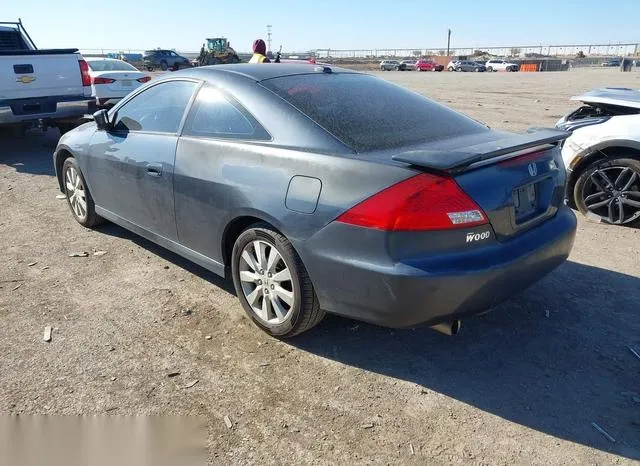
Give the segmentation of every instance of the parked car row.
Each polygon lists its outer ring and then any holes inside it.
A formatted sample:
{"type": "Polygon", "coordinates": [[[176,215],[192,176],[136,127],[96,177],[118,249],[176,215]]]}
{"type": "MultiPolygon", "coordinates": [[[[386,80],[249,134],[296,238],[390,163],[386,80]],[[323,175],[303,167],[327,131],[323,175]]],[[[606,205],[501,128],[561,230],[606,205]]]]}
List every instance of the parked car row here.
{"type": "MultiPolygon", "coordinates": [[[[449,72],[479,72],[490,71],[488,72],[500,71],[515,72],[519,70],[519,64],[500,59],[493,59],[486,61],[460,60],[456,59],[450,61],[446,68],[449,72]]],[[[410,71],[414,70],[423,71],[443,71],[446,67],[429,59],[420,59],[418,60],[385,60],[381,61],[379,66],[381,71],[410,71]]]]}
{"type": "Polygon", "coordinates": [[[415,71],[413,70],[422,71],[444,71],[444,66],[428,59],[419,59],[417,60],[405,60],[401,61],[393,60],[385,60],[381,61],[379,66],[381,71],[415,71]]]}

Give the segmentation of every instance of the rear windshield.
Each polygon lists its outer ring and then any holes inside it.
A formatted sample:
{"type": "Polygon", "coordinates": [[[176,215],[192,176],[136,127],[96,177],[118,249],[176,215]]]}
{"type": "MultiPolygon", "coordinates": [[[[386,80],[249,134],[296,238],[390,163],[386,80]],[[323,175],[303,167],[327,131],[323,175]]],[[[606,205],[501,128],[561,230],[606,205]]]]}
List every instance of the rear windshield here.
{"type": "Polygon", "coordinates": [[[486,131],[486,127],[467,117],[411,91],[375,77],[361,74],[336,74],[324,73],[283,77],[264,80],[262,84],[291,104],[345,144],[359,152],[395,148],[445,138],[486,131]]]}
{"type": "Polygon", "coordinates": [[[125,62],[117,60],[87,60],[88,64],[92,71],[137,71],[137,69],[131,65],[125,62]]]}

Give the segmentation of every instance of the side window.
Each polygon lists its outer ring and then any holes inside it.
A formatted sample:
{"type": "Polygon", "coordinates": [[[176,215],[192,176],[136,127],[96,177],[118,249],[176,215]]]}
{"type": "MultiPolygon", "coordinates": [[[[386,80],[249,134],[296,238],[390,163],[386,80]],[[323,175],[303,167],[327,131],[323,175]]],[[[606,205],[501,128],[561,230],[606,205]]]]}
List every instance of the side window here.
{"type": "Polygon", "coordinates": [[[191,97],[197,85],[193,82],[183,81],[169,81],[149,88],[136,96],[117,110],[114,128],[115,131],[138,131],[168,133],[177,133],[185,111],[191,97]]]}
{"type": "Polygon", "coordinates": [[[250,139],[269,140],[270,136],[249,113],[238,104],[227,99],[221,91],[211,86],[205,85],[199,92],[185,124],[183,135],[192,136],[237,139],[250,139]]]}

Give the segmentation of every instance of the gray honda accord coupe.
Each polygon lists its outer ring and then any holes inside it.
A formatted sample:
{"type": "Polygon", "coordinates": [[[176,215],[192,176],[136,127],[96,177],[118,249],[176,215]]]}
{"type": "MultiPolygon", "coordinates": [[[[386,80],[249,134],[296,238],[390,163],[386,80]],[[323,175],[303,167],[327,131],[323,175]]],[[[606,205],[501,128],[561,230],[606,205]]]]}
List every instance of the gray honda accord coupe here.
{"type": "Polygon", "coordinates": [[[91,228],[108,219],[222,276],[232,278],[238,296],[249,317],[267,333],[280,337],[294,336],[316,325],[327,312],[390,327],[410,327],[423,323],[453,334],[463,316],[485,311],[544,277],[568,258],[577,228],[574,213],[564,204],[566,175],[558,146],[569,134],[555,129],[533,129],[521,135],[497,131],[411,91],[369,75],[329,66],[272,63],[228,65],[190,69],[157,79],[136,90],[109,111],[97,111],[93,120],[62,136],[53,156],[59,185],[77,222],[91,228]]]}

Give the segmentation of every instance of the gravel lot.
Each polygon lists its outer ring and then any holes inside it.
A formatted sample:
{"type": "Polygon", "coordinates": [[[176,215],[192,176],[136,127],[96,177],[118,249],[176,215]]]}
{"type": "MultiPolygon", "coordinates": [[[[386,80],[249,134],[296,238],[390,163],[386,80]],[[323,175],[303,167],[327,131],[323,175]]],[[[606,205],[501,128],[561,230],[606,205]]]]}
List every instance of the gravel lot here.
{"type": "MultiPolygon", "coordinates": [[[[569,261],[545,280],[490,313],[466,320],[460,335],[451,339],[428,329],[393,331],[331,316],[313,331],[286,343],[266,337],[246,319],[229,283],[112,224],[90,232],[73,221],[65,201],[59,200],[50,157],[58,136],[55,130],[45,134],[33,132],[21,140],[0,135],[0,353],[0,413],[25,414],[198,414],[207,417],[210,463],[320,463],[589,464],[632,463],[640,458],[640,361],[626,346],[640,343],[640,229],[611,227],[580,220],[576,244],[569,261]],[[54,327],[51,343],[43,342],[44,326],[54,327]],[[594,421],[617,441],[611,442],[591,425],[594,421]],[[76,252],[89,252],[88,257],[69,257],[76,252]],[[233,421],[228,429],[223,416],[233,421]]],[[[431,97],[498,128],[521,131],[530,126],[552,126],[558,117],[575,107],[568,97],[601,85],[640,88],[640,74],[597,69],[555,73],[385,73],[380,75],[431,97]]]]}

